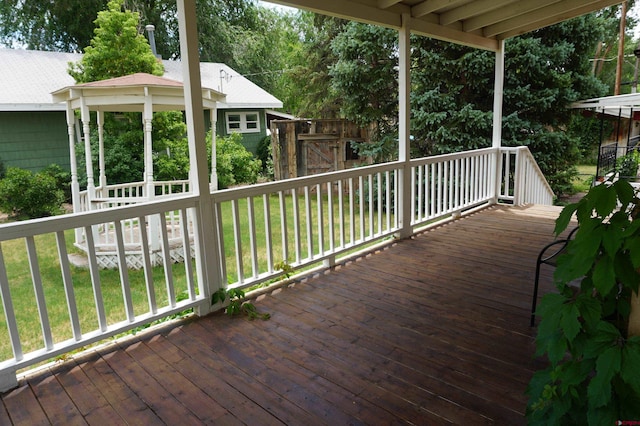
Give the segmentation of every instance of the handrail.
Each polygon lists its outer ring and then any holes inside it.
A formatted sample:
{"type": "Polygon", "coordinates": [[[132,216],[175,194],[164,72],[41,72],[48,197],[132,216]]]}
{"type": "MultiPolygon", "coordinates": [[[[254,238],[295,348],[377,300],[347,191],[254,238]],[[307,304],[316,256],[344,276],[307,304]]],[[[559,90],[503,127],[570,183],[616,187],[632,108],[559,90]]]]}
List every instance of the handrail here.
{"type": "Polygon", "coordinates": [[[0,357],[0,391],[15,385],[17,370],[192,307],[205,311],[210,308],[208,296],[218,287],[247,288],[279,278],[288,266],[298,270],[319,265],[330,266],[340,259],[373,244],[383,243],[398,235],[406,235],[435,221],[450,218],[499,201],[515,203],[542,202],[550,204],[553,194],[527,148],[484,149],[370,166],[213,192],[204,196],[173,194],[134,204],[9,224],[0,225],[0,293],[7,326],[0,329],[0,338],[10,342],[13,355],[0,357]],[[5,247],[25,247],[23,255],[33,290],[30,296],[16,296],[15,271],[7,268],[8,254],[5,247]],[[48,304],[47,290],[52,284],[65,290],[68,324],[50,324],[49,311],[59,308],[48,304]],[[195,242],[208,239],[215,241],[218,277],[200,277],[201,248],[195,242]],[[74,268],[68,258],[69,233],[83,236],[89,269],[74,268]],[[56,250],[60,281],[55,283],[44,282],[40,264],[42,254],[51,250],[56,250]],[[107,283],[96,259],[108,248],[112,253],[111,260],[118,273],[107,283]],[[215,229],[202,229],[202,235],[195,235],[203,205],[210,205],[214,208],[215,229]],[[27,327],[32,333],[34,317],[40,326],[41,347],[25,347],[23,336],[27,327]],[[122,313],[112,316],[105,291],[113,288],[122,313]],[[85,304],[95,307],[95,316],[88,321],[79,317],[78,307],[85,304]],[[132,250],[138,256],[142,271],[129,270],[128,255],[132,250]],[[132,298],[135,293],[143,295],[149,308],[134,307],[132,298]],[[172,266],[174,249],[180,251],[184,263],[180,270],[172,266]],[[410,206],[410,215],[401,214],[404,205],[410,206]],[[184,301],[177,296],[182,290],[188,295],[184,301]],[[410,218],[410,223],[402,223],[405,216],[410,218]],[[152,271],[157,259],[159,270],[152,271]],[[402,188],[405,180],[411,187],[402,188]]]}

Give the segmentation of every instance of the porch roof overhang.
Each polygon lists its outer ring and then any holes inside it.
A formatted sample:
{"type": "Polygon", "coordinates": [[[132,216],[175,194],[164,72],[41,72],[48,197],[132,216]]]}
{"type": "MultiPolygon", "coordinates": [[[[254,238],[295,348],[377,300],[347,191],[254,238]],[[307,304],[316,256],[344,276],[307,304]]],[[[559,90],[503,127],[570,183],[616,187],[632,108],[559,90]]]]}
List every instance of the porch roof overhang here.
{"type": "Polygon", "coordinates": [[[615,95],[578,101],[571,104],[571,108],[578,109],[591,109],[598,113],[615,116],[620,116],[626,118],[630,117],[632,111],[640,111],[640,93],[630,93],[632,94],[615,95]]]}
{"type": "Polygon", "coordinates": [[[321,2],[314,0],[264,0],[269,2],[311,11],[318,13],[397,29],[401,28],[403,14],[411,18],[411,32],[418,34],[455,43],[493,51],[498,51],[500,41],[621,3],[620,0],[325,0],[321,2]]]}
{"type": "MultiPolygon", "coordinates": [[[[70,102],[73,109],[80,109],[83,101],[90,111],[129,112],[134,111],[140,112],[144,110],[145,100],[150,98],[153,111],[185,110],[184,89],[183,84],[177,81],[144,73],[137,73],[131,75],[93,82],[64,87],[52,93],[53,102],[70,102]]],[[[216,109],[217,103],[226,101],[226,95],[213,89],[202,88],[202,100],[204,109],[216,109]]]]}

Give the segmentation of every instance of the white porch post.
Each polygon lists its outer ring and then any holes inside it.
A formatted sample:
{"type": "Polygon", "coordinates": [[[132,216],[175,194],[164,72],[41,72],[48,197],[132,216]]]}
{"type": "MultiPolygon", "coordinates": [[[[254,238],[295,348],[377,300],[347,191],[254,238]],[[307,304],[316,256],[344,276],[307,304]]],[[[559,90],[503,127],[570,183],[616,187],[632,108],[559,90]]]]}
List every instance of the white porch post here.
{"type": "Polygon", "coordinates": [[[217,166],[216,145],[216,139],[217,117],[217,108],[212,108],[210,111],[211,131],[212,135],[212,141],[211,164],[211,173],[210,184],[212,190],[217,190],[218,188],[217,166]]]}
{"type": "Polygon", "coordinates": [[[107,183],[106,178],[105,164],[104,141],[104,111],[98,111],[97,114],[98,139],[99,141],[99,185],[104,192],[107,183]]]}
{"type": "Polygon", "coordinates": [[[186,120],[190,162],[190,168],[193,172],[193,178],[192,182],[194,194],[198,196],[199,200],[194,227],[194,238],[196,249],[196,264],[199,289],[206,302],[198,308],[198,314],[204,314],[210,311],[210,295],[223,286],[220,264],[220,255],[217,251],[219,244],[214,207],[209,189],[209,177],[207,161],[204,118],[198,48],[198,37],[196,23],[195,1],[189,0],[177,0],[177,5],[181,58],[183,70],[186,120]]]}
{"type": "Polygon", "coordinates": [[[398,77],[399,93],[399,161],[404,162],[399,181],[401,186],[400,190],[401,198],[399,205],[400,228],[399,237],[406,238],[410,236],[412,232],[411,223],[411,177],[410,154],[410,114],[411,110],[410,99],[410,72],[411,48],[410,44],[411,22],[411,18],[409,14],[402,14],[402,26],[399,32],[399,73],[398,77]]]}
{"type": "Polygon", "coordinates": [[[492,146],[496,151],[491,164],[492,172],[490,175],[492,180],[490,187],[494,191],[492,203],[497,203],[502,181],[502,154],[500,153],[502,134],[502,115],[504,88],[504,57],[505,43],[503,39],[498,42],[498,50],[496,51],[495,64],[494,100],[493,111],[493,123],[492,146]]]}
{"type": "Polygon", "coordinates": [[[81,103],[81,119],[83,126],[83,134],[85,150],[85,163],[87,178],[87,201],[89,210],[93,210],[93,205],[92,203],[95,198],[95,187],[93,170],[92,157],[90,138],[90,114],[89,109],[82,95],[80,99],[81,103]]]}

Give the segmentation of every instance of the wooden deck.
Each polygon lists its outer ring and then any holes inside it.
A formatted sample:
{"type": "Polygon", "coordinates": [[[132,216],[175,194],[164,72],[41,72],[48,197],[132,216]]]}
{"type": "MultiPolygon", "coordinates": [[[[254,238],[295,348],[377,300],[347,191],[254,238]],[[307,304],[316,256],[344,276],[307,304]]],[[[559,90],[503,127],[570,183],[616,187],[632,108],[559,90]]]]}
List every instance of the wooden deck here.
{"type": "Polygon", "coordinates": [[[215,314],[135,336],[55,365],[20,379],[20,387],[2,396],[0,424],[138,424],[212,424],[287,425],[487,424],[510,425],[524,424],[525,388],[534,370],[543,364],[532,360],[534,330],[528,326],[536,252],[553,238],[552,231],[559,208],[531,206],[519,208],[493,207],[432,230],[261,297],[255,305],[273,316],[269,321],[252,321],[215,314]]]}

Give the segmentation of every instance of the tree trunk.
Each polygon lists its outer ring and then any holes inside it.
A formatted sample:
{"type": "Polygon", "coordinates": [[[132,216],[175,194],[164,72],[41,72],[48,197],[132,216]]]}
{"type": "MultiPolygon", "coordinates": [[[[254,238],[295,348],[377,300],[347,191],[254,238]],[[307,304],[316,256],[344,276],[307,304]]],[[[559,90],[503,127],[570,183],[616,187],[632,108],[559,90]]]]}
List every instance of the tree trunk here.
{"type": "Polygon", "coordinates": [[[628,337],[636,336],[640,336],[640,297],[637,292],[633,292],[630,301],[631,309],[629,317],[628,330],[628,337]]]}

